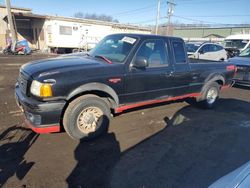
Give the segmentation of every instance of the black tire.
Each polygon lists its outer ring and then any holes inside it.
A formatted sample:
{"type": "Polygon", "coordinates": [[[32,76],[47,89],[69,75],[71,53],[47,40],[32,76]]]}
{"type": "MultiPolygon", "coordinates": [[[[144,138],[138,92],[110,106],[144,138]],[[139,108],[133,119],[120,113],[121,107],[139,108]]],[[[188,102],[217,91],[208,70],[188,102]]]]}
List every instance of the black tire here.
{"type": "Polygon", "coordinates": [[[202,92],[202,93],[201,97],[197,98],[196,100],[199,106],[206,109],[210,109],[214,108],[218,100],[220,91],[220,85],[216,82],[209,82],[204,88],[202,92]],[[212,94],[212,98],[211,96],[211,92],[213,91],[216,93],[212,94]]]}
{"type": "Polygon", "coordinates": [[[71,102],[69,104],[64,114],[63,121],[63,125],[65,130],[68,134],[71,137],[76,140],[85,140],[95,138],[104,133],[108,130],[109,123],[111,114],[109,106],[104,100],[99,97],[95,95],[85,95],[77,98],[71,102]],[[87,134],[86,128],[88,123],[89,126],[91,121],[92,123],[93,121],[98,123],[95,123],[97,128],[95,130],[88,133],[87,134]],[[101,117],[97,118],[96,117],[93,111],[97,111],[101,117]],[[83,112],[88,110],[89,108],[89,112],[83,112]],[[85,122],[81,125],[82,121],[85,122]],[[99,119],[97,121],[93,119],[99,119]],[[88,114],[86,115],[81,115],[83,114],[88,114]]]}

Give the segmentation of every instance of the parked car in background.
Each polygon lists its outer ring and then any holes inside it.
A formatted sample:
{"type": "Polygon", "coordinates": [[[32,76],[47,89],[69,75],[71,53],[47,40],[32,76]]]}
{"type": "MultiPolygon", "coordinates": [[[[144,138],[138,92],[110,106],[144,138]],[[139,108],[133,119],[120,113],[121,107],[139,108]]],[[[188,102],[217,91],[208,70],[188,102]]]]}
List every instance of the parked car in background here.
{"type": "Polygon", "coordinates": [[[215,61],[222,61],[227,60],[228,56],[227,57],[227,52],[221,45],[212,43],[206,43],[208,42],[203,43],[199,43],[195,42],[197,43],[186,43],[186,46],[189,58],[198,59],[208,60],[215,61]]]}
{"type": "Polygon", "coordinates": [[[28,44],[27,40],[21,40],[23,41],[18,41],[15,45],[14,50],[11,48],[13,48],[13,44],[8,44],[8,46],[3,50],[3,54],[8,55],[29,55],[31,52],[31,50],[28,44]]]}
{"type": "Polygon", "coordinates": [[[223,42],[223,46],[228,53],[228,54],[230,58],[236,56],[241,52],[243,51],[250,46],[250,34],[239,34],[235,35],[231,35],[225,38],[225,40],[223,42]]]}
{"type": "Polygon", "coordinates": [[[235,65],[236,65],[237,69],[236,76],[235,75],[235,80],[236,84],[241,85],[250,86],[250,46],[243,51],[236,57],[229,59],[229,62],[235,65]]]}

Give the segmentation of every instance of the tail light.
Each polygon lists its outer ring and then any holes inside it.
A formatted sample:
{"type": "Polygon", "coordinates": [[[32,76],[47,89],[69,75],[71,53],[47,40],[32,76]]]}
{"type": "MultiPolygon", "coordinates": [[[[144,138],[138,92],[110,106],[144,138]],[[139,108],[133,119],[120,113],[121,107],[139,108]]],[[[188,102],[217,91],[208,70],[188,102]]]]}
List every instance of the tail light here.
{"type": "Polygon", "coordinates": [[[226,69],[229,73],[229,71],[234,71],[234,73],[233,77],[235,77],[237,71],[237,67],[234,65],[230,65],[226,67],[226,69]]]}
{"type": "Polygon", "coordinates": [[[227,71],[235,71],[236,67],[235,65],[230,65],[226,67],[227,71]]]}

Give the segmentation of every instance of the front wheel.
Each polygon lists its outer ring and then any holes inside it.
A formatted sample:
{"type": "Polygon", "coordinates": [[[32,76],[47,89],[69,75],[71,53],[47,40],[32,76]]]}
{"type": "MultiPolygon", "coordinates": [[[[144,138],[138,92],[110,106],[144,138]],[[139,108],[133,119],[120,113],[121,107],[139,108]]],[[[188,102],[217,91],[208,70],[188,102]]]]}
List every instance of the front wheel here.
{"type": "Polygon", "coordinates": [[[63,125],[65,130],[72,138],[77,140],[82,139],[87,139],[94,138],[98,136],[107,131],[110,119],[110,109],[108,105],[104,100],[97,96],[93,95],[86,95],[77,98],[71,102],[69,104],[65,112],[63,119],[63,125]]]}
{"type": "Polygon", "coordinates": [[[197,98],[197,101],[200,106],[204,108],[210,109],[214,107],[216,104],[218,100],[220,91],[220,86],[219,84],[215,82],[210,82],[212,83],[207,84],[204,89],[202,93],[201,97],[197,98]]]}

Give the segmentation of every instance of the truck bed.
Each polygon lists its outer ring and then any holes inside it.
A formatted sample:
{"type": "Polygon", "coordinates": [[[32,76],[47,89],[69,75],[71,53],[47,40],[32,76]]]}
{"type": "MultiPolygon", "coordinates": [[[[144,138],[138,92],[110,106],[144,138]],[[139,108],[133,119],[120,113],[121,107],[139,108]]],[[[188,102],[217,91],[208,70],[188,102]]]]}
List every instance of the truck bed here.
{"type": "Polygon", "coordinates": [[[199,59],[189,58],[189,63],[223,63],[226,61],[215,61],[207,60],[199,59]]]}

